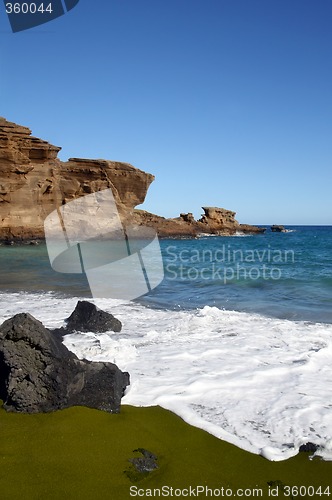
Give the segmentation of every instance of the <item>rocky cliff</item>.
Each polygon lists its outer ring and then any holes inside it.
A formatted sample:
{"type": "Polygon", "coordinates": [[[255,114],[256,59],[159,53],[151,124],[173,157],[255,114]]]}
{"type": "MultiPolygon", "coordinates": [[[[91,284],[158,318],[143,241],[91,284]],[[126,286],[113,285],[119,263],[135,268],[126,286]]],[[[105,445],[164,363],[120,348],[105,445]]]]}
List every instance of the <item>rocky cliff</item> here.
{"type": "Polygon", "coordinates": [[[143,203],[149,186],[154,179],[153,175],[144,172],[126,163],[102,160],[89,160],[72,158],[67,162],[62,162],[56,157],[61,148],[32,136],[30,129],[11,123],[0,117],[0,239],[10,239],[42,238],[44,234],[43,225],[45,217],[59,206],[81,196],[104,189],[111,188],[119,209],[125,213],[131,212],[136,205],[143,203]]]}
{"type": "Polygon", "coordinates": [[[235,213],[224,209],[204,206],[204,214],[200,220],[196,221],[191,214],[182,214],[177,219],[166,219],[141,210],[135,210],[136,206],[144,202],[149,186],[154,179],[153,175],[142,171],[126,163],[104,160],[71,158],[66,162],[60,161],[57,156],[61,148],[31,135],[30,129],[8,121],[4,118],[0,118],[0,240],[6,241],[44,238],[44,221],[47,215],[65,203],[90,193],[111,188],[120,214],[124,223],[134,223],[154,227],[160,236],[167,237],[196,236],[200,233],[217,234],[232,234],[237,231],[250,232],[262,232],[262,230],[253,226],[240,225],[234,218],[235,213]]]}

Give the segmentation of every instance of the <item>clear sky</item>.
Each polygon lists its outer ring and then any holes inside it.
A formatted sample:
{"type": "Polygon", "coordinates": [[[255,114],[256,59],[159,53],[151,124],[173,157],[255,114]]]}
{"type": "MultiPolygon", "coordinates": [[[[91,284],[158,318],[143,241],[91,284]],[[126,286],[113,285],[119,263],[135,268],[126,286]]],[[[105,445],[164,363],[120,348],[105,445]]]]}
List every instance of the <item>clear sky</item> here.
{"type": "Polygon", "coordinates": [[[80,0],[79,4],[64,16],[37,28],[12,34],[2,1],[0,7],[0,114],[10,120],[30,127],[35,135],[63,147],[59,157],[64,160],[72,156],[126,161],[157,176],[142,208],[168,217],[190,211],[199,216],[202,205],[219,206],[236,211],[239,222],[258,224],[332,224],[332,1],[326,0],[80,0]]]}

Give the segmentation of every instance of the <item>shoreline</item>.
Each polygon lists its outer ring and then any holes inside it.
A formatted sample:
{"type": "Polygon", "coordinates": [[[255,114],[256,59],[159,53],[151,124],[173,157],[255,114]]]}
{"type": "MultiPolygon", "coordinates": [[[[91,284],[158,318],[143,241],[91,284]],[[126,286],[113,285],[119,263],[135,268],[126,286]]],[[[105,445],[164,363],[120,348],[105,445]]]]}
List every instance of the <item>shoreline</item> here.
{"type": "MultiPolygon", "coordinates": [[[[248,236],[252,236],[261,235],[265,234],[265,227],[264,231],[252,232],[244,232],[240,230],[236,231],[233,233],[225,233],[221,232],[213,233],[181,234],[158,234],[158,238],[161,240],[174,240],[178,241],[185,240],[192,240],[211,237],[227,237],[248,236]]],[[[36,237],[29,237],[27,238],[14,238],[8,239],[0,238],[0,246],[24,246],[46,244],[46,238],[36,237]]]]}
{"type": "MultiPolygon", "coordinates": [[[[125,499],[130,497],[130,492],[141,491],[143,496],[149,496],[149,490],[166,487],[179,489],[202,486],[214,489],[227,489],[234,492],[238,489],[262,490],[261,498],[268,498],[270,489],[278,487],[281,493],[286,487],[319,488],[326,489],[329,485],[332,467],[332,463],[317,459],[309,460],[310,452],[301,452],[297,456],[281,462],[271,462],[261,457],[242,450],[184,422],[181,418],[169,411],[156,406],[147,408],[122,405],[121,413],[114,415],[102,411],[76,407],[47,414],[27,415],[6,413],[0,408],[0,416],[2,423],[2,475],[6,480],[2,487],[2,498],[46,498],[50,499],[107,498],[125,499]],[[135,474],[130,460],[138,454],[133,452],[139,448],[143,448],[156,455],[158,468],[142,476],[135,474]],[[45,442],[49,443],[45,450],[45,442]]],[[[201,494],[201,497],[212,496],[201,494]]]]}

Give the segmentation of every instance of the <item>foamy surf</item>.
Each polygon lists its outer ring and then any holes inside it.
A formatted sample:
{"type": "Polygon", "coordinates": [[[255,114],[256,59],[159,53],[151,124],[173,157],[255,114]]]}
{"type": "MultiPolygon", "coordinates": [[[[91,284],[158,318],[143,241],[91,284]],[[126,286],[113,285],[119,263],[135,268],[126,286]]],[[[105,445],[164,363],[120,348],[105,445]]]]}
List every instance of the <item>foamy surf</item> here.
{"type": "MultiPolygon", "coordinates": [[[[65,345],[81,358],[115,362],[122,370],[130,371],[131,383],[122,403],[138,406],[159,405],[176,413],[186,421],[244,449],[264,456],[270,460],[283,460],[297,454],[300,446],[310,441],[320,446],[317,454],[327,460],[332,460],[332,402],[330,398],[330,387],[332,383],[332,325],[299,321],[295,322],[239,312],[222,310],[209,306],[193,311],[174,311],[150,309],[136,303],[123,303],[119,301],[99,300],[97,305],[118,317],[123,323],[122,333],[114,334],[74,333],[65,337],[65,345]]],[[[29,312],[50,328],[60,327],[75,307],[78,298],[65,298],[52,294],[1,294],[0,311],[0,322],[19,312],[29,312]]]]}

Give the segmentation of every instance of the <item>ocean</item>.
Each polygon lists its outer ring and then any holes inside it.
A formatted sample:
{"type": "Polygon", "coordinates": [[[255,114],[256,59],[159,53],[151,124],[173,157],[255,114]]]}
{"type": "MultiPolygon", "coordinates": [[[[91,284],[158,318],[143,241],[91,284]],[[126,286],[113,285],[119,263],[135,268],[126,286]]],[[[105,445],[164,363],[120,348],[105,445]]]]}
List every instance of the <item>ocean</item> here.
{"type": "MultiPolygon", "coordinates": [[[[121,333],[74,333],[65,337],[65,345],[83,359],[115,362],[122,370],[130,371],[131,382],[122,403],[140,406],[159,405],[176,413],[186,421],[244,449],[272,460],[283,460],[297,454],[301,445],[310,442],[319,446],[316,455],[332,461],[332,401],[330,397],[332,378],[332,226],[288,226],[289,232],[227,237],[206,236],[196,239],[160,240],[166,278],[148,294],[133,301],[122,301],[114,299],[95,299],[96,305],[113,314],[123,322],[121,333]]],[[[84,276],[57,273],[51,269],[45,245],[0,246],[0,322],[20,312],[29,312],[50,328],[61,327],[79,300],[92,298],[84,276]]]]}

